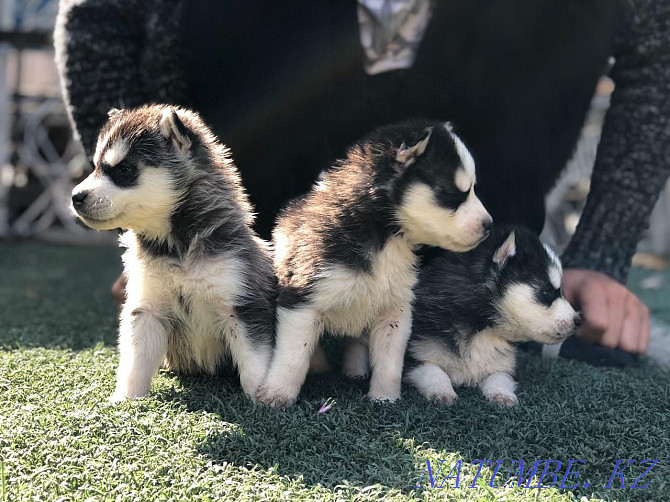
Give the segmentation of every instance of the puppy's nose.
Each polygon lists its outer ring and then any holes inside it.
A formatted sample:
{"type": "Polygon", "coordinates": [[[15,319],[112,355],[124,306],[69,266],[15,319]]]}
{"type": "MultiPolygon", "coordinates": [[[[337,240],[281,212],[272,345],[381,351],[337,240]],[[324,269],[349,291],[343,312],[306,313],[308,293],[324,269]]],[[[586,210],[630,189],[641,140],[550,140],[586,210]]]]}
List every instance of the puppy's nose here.
{"type": "Polygon", "coordinates": [[[491,217],[489,217],[482,222],[483,227],[486,232],[489,232],[493,227],[493,221],[491,217]]]}
{"type": "Polygon", "coordinates": [[[581,316],[580,316],[577,314],[576,314],[573,319],[574,319],[575,329],[579,328],[581,324],[581,316]]]}
{"type": "Polygon", "coordinates": [[[88,192],[77,192],[79,193],[75,193],[72,197],[72,202],[75,207],[80,207],[88,196],[88,192]]]}

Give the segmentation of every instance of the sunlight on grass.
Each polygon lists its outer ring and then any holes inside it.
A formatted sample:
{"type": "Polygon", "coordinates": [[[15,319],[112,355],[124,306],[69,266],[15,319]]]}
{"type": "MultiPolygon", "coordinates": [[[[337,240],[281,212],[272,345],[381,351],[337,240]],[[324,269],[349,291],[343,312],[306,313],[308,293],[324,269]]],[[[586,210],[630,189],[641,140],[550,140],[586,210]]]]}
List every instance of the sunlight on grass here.
{"type": "MultiPolygon", "coordinates": [[[[30,245],[9,256],[0,285],[0,300],[13,298],[12,308],[0,314],[0,500],[91,500],[145,501],[178,500],[201,501],[225,500],[424,501],[441,500],[472,501],[665,500],[670,490],[670,469],[663,463],[670,455],[667,419],[670,408],[670,375],[653,368],[604,369],[563,361],[546,362],[528,354],[521,355],[518,372],[520,406],[504,410],[485,401],[477,390],[460,389],[458,403],[448,408],[406,389],[399,404],[383,405],[366,400],[367,384],[335,375],[309,376],[297,405],[287,410],[271,410],[255,404],[243,395],[236,379],[221,376],[181,378],[162,370],[153,382],[151,394],[141,400],[113,405],[106,402],[113,389],[118,358],[115,345],[118,311],[109,294],[109,285],[118,272],[117,250],[53,248],[30,245]],[[560,489],[490,488],[491,466],[483,466],[474,488],[470,488],[478,469],[475,459],[580,459],[588,460],[580,481],[591,481],[590,488],[560,489]],[[658,458],[663,460],[648,474],[649,489],[602,489],[611,473],[613,461],[620,458],[658,458]],[[434,487],[426,482],[426,460],[439,467],[441,459],[450,470],[461,460],[459,488],[450,479],[440,488],[445,472],[433,471],[434,487]],[[25,264],[36,268],[54,265],[59,273],[22,275],[25,264]],[[338,403],[325,414],[316,413],[329,397],[338,403]],[[15,301],[16,284],[25,294],[15,301]],[[76,287],[66,277],[77,277],[76,287]]],[[[625,479],[628,487],[635,478],[634,472],[625,479]]]]}

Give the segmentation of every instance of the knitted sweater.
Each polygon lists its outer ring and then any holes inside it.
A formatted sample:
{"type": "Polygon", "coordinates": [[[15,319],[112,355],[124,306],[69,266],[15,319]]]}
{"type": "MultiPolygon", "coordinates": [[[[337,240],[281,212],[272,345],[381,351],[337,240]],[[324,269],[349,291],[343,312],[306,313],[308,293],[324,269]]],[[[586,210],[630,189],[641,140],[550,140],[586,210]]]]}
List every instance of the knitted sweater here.
{"type": "MultiPolygon", "coordinates": [[[[56,53],[67,108],[74,128],[89,156],[93,153],[98,131],[111,107],[133,107],[150,101],[202,106],[201,111],[228,145],[245,160],[245,152],[266,146],[269,162],[241,164],[242,175],[267,231],[280,204],[309,187],[316,173],[341,152],[342,147],[380,121],[401,117],[415,110],[424,115],[430,109],[410,97],[419,95],[423,81],[419,78],[409,99],[402,100],[410,110],[403,110],[392,94],[384,103],[387,110],[397,103],[397,113],[381,113],[375,117],[358,111],[371,104],[356,100],[356,93],[396,75],[368,81],[356,73],[363,60],[355,23],[355,2],[336,1],[329,4],[339,11],[346,11],[341,23],[352,36],[340,50],[353,55],[355,77],[343,82],[327,79],[305,89],[312,100],[300,102],[307,107],[327,101],[328,106],[313,124],[301,116],[295,123],[303,144],[328,151],[328,157],[296,171],[290,167],[303,160],[278,158],[287,140],[282,124],[258,134],[244,144],[234,135],[246,130],[238,125],[215,127],[227,110],[234,114],[237,101],[220,101],[209,84],[207,98],[198,102],[197,93],[189,92],[198,82],[192,71],[209,72],[208,61],[191,54],[199,47],[183,42],[184,6],[207,17],[211,3],[196,1],[182,4],[182,0],[61,0],[55,35],[56,53]],[[335,132],[323,140],[315,131],[322,127],[335,132]],[[191,50],[190,65],[184,65],[184,50],[191,50]],[[332,128],[339,121],[346,126],[332,128]]],[[[593,175],[592,188],[578,229],[562,258],[566,267],[595,269],[625,282],[632,255],[656,200],[670,172],[670,2],[666,0],[623,0],[621,20],[611,51],[617,60],[611,74],[617,86],[606,118],[593,175]]],[[[562,122],[550,124],[540,142],[535,130],[511,130],[509,134],[534,135],[535,143],[552,144],[546,155],[557,167],[567,161],[588,106],[588,97],[595,83],[590,72],[585,86],[575,100],[577,113],[566,111],[562,122]],[[551,133],[561,137],[561,141],[552,142],[551,133]],[[566,143],[553,151],[553,143],[566,143]]],[[[543,213],[537,206],[543,194],[535,194],[534,203],[524,207],[518,194],[507,205],[517,205],[518,213],[543,213]]],[[[589,2],[534,1],[526,4],[578,9],[589,2]]],[[[321,57],[316,50],[324,40],[317,37],[305,44],[304,50],[315,65],[321,57]]],[[[247,36],[261,38],[267,31],[281,31],[281,25],[255,25],[247,36]]],[[[432,50],[427,41],[419,50],[418,67],[423,59],[439,57],[446,51],[432,50]]],[[[461,5],[479,8],[476,2],[451,0],[447,18],[456,16],[461,5]]],[[[237,32],[224,40],[238,52],[246,49],[244,45],[237,46],[237,32]]],[[[282,109],[274,114],[282,120],[293,119],[293,110],[282,109]]],[[[459,109],[457,101],[437,108],[440,113],[459,109]]],[[[273,16],[290,25],[291,20],[280,8],[273,16]]],[[[330,63],[340,73],[344,71],[340,60],[330,63]]],[[[279,56],[271,53],[266,62],[270,67],[279,56]]],[[[468,137],[467,110],[461,113],[468,137]]],[[[235,12],[236,19],[248,17],[249,12],[235,12]]],[[[305,10],[319,3],[311,1],[302,3],[305,10]]],[[[488,152],[481,151],[482,164],[486,165],[488,152]]],[[[244,56],[222,62],[237,64],[244,56]]],[[[329,32],[341,29],[330,21],[329,32]]],[[[525,171],[510,180],[529,177],[525,171]]],[[[425,65],[427,77],[436,70],[425,65]]],[[[491,164],[496,157],[494,149],[488,159],[491,164]]],[[[496,142],[506,142],[500,135],[498,128],[496,142]]],[[[235,32],[235,20],[226,30],[235,32]]],[[[287,33],[293,33],[295,26],[286,26],[287,33]]],[[[440,22],[440,12],[431,23],[440,22]]],[[[263,118],[272,123],[272,115],[263,118]]],[[[208,55],[217,58],[216,50],[208,55]]],[[[245,99],[257,99],[260,94],[245,99]]]]}

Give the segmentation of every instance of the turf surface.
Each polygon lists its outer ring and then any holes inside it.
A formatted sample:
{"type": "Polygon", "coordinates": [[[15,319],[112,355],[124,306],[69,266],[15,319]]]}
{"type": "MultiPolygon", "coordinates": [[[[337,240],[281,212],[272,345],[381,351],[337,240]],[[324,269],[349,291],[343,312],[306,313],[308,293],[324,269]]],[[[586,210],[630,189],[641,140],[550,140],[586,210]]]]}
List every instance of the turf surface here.
{"type": "MultiPolygon", "coordinates": [[[[105,402],[113,387],[117,357],[115,346],[117,312],[108,289],[120,268],[117,249],[60,247],[32,244],[0,244],[0,459],[0,500],[203,500],[573,500],[581,497],[610,500],[670,500],[670,375],[646,364],[624,370],[604,369],[566,361],[546,362],[532,355],[521,355],[518,371],[520,406],[506,410],[487,403],[476,391],[460,390],[458,403],[448,408],[426,401],[408,388],[399,404],[377,405],[364,399],[365,385],[334,376],[309,377],[297,406],[276,412],[246,401],[236,381],[222,377],[182,379],[163,371],[155,381],[149,398],[113,406],[105,402]],[[513,487],[490,489],[491,469],[486,465],[474,488],[469,488],[477,469],[469,464],[478,459],[505,460],[493,484],[502,485],[513,459],[525,459],[524,471],[539,458],[562,461],[556,486],[560,485],[570,459],[584,460],[572,466],[580,475],[567,477],[564,486],[580,484],[577,489],[545,489],[513,487]],[[625,489],[620,489],[619,475],[606,487],[617,459],[638,460],[624,471],[625,489]],[[460,459],[462,466],[458,489],[453,479],[442,480],[460,459]],[[638,465],[649,458],[659,461],[633,490],[633,482],[650,464],[638,465]],[[328,413],[317,416],[316,411],[329,396],[338,401],[328,413]],[[426,459],[431,462],[434,488],[426,469],[426,459]]],[[[531,485],[537,486],[543,463],[531,485]]],[[[547,475],[543,485],[551,484],[553,476],[547,475]]]]}

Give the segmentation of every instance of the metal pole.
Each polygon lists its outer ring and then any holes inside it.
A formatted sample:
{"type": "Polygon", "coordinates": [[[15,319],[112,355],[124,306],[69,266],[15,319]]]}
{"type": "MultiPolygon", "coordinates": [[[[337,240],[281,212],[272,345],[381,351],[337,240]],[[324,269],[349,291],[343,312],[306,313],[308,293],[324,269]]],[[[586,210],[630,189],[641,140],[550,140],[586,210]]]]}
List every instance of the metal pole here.
{"type": "MultiPolygon", "coordinates": [[[[9,153],[11,125],[10,101],[8,79],[8,64],[10,47],[9,43],[0,43],[0,237],[8,235],[9,231],[9,203],[8,199],[10,186],[13,177],[9,163],[9,153]]],[[[3,0],[0,4],[0,29],[8,31],[14,28],[15,0],[3,0]]]]}

